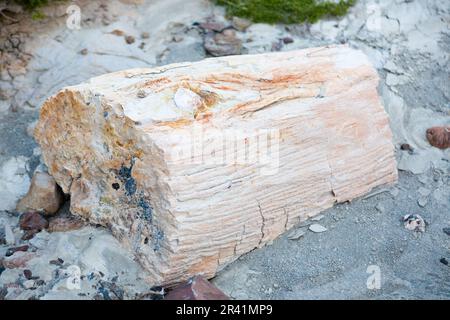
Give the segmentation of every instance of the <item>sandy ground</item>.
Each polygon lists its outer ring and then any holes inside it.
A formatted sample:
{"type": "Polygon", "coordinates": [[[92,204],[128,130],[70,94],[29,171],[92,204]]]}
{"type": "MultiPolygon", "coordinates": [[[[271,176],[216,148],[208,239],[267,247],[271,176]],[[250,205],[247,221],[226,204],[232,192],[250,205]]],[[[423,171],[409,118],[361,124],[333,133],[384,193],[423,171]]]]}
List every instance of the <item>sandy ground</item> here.
{"type": "MultiPolygon", "coordinates": [[[[236,32],[243,44],[242,54],[295,49],[335,43],[346,43],[365,52],[379,72],[381,78],[379,91],[391,120],[400,178],[397,185],[388,189],[380,188],[378,194],[336,206],[326,211],[319,223],[328,229],[322,233],[307,232],[299,240],[289,240],[285,234],[268,246],[248,253],[218,273],[213,282],[231,297],[239,299],[300,299],[429,298],[450,299],[450,267],[439,261],[443,258],[450,262],[450,237],[441,230],[450,226],[450,153],[433,148],[426,142],[424,131],[430,126],[450,123],[449,55],[450,43],[450,6],[446,0],[410,1],[390,1],[360,0],[344,19],[322,21],[313,25],[273,26],[253,23],[245,32],[236,32]],[[426,231],[418,234],[405,229],[400,219],[404,214],[420,214],[428,223],[426,231]],[[372,270],[378,270],[382,281],[379,289],[371,289],[366,285],[372,270]],[[408,143],[414,148],[411,152],[400,150],[401,143],[408,143]],[[290,37],[294,41],[285,45],[280,39],[290,37]]],[[[11,228],[16,246],[22,243],[14,210],[15,202],[27,191],[31,176],[40,162],[40,151],[28,132],[38,115],[39,107],[46,97],[67,85],[75,84],[100,74],[128,68],[159,65],[175,62],[199,60],[207,56],[203,46],[204,34],[195,24],[212,16],[218,21],[226,22],[223,10],[213,6],[207,1],[156,0],[138,4],[127,4],[117,1],[79,1],[82,17],[80,30],[71,30],[66,25],[67,3],[43,9],[48,18],[42,21],[5,22],[0,32],[3,53],[0,80],[0,223],[0,236],[11,228]],[[128,45],[123,36],[114,35],[113,29],[134,37],[134,42],[128,45]]],[[[7,299],[50,298],[135,298],[150,287],[142,284],[140,268],[105,229],[90,226],[77,231],[49,234],[41,231],[31,242],[35,254],[28,267],[46,283],[32,289],[24,285],[23,269],[7,269],[1,273],[0,282],[7,299]],[[81,290],[68,290],[64,285],[70,265],[79,265],[83,276],[81,290]],[[60,257],[65,261],[61,266],[50,265],[48,261],[60,257]]],[[[11,245],[0,245],[1,256],[11,245]]]]}

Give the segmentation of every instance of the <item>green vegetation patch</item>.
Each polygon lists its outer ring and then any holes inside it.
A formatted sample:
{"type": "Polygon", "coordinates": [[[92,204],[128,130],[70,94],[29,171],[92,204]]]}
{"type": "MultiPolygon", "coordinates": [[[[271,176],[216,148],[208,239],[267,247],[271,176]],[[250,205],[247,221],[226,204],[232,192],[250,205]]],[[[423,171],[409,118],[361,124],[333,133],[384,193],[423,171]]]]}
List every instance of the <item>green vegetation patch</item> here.
{"type": "Polygon", "coordinates": [[[350,7],[355,4],[356,0],[341,0],[338,2],[311,0],[216,0],[216,4],[225,6],[227,11],[227,15],[241,17],[249,19],[255,22],[268,23],[272,24],[277,23],[291,24],[295,23],[308,22],[312,23],[324,17],[331,16],[341,16],[345,15],[350,7]]]}
{"type": "Polygon", "coordinates": [[[24,7],[28,9],[35,9],[44,5],[48,4],[48,0],[16,0],[16,2],[20,4],[24,7]]]}

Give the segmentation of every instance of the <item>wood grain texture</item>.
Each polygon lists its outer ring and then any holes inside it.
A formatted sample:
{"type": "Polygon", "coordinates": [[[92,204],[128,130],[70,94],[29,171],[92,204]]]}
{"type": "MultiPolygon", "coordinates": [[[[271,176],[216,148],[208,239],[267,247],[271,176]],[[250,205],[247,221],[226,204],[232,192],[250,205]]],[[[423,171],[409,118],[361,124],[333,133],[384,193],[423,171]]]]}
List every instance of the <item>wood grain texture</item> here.
{"type": "Polygon", "coordinates": [[[65,192],[71,194],[71,211],[94,223],[105,225],[131,250],[148,272],[148,279],[153,283],[172,285],[199,273],[211,277],[221,268],[243,254],[266,244],[299,222],[313,216],[337,203],[351,200],[366,193],[376,186],[397,181],[397,171],[388,119],[377,93],[378,75],[362,52],[343,46],[332,46],[288,52],[206,59],[200,62],[174,64],[157,68],[129,70],[103,75],[76,86],[66,88],[48,99],[43,106],[35,134],[50,172],[65,192]],[[268,164],[275,173],[263,173],[268,163],[259,161],[242,162],[210,161],[224,155],[238,157],[249,154],[257,141],[265,141],[273,148],[278,147],[276,161],[268,164]],[[244,133],[242,137],[248,148],[243,151],[231,143],[212,143],[218,134],[227,131],[244,133]],[[202,132],[202,153],[192,152],[199,145],[191,132],[202,132]]]}

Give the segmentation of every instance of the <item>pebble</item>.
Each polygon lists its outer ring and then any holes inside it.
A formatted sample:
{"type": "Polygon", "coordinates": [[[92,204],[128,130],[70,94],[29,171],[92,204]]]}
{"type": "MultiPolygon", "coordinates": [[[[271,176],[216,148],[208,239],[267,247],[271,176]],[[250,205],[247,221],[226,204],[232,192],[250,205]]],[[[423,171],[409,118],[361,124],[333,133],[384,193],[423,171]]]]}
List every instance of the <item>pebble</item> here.
{"type": "Polygon", "coordinates": [[[391,188],[393,189],[389,190],[390,194],[395,198],[396,197],[399,195],[399,189],[397,188],[391,188]]]}
{"type": "Polygon", "coordinates": [[[184,88],[179,88],[176,92],[173,99],[176,106],[177,107],[181,110],[185,112],[192,113],[199,107],[202,105],[202,99],[199,95],[192,91],[188,89],[184,88]]]}
{"type": "Polygon", "coordinates": [[[145,98],[147,96],[147,92],[146,94],[145,90],[141,89],[139,91],[138,89],[137,96],[139,98],[145,98]]]}
{"type": "Polygon", "coordinates": [[[319,215],[317,216],[316,216],[310,219],[312,221],[319,221],[324,218],[324,215],[319,215]]]}
{"type": "Polygon", "coordinates": [[[172,41],[176,43],[177,43],[181,42],[184,38],[182,36],[178,35],[174,35],[172,38],[172,41]]]}
{"type": "Polygon", "coordinates": [[[135,42],[135,38],[133,36],[129,35],[125,37],[125,40],[127,44],[133,44],[135,42]]]}
{"type": "Polygon", "coordinates": [[[306,232],[301,229],[297,229],[288,234],[287,238],[290,240],[297,240],[304,236],[306,232]]]}
{"type": "Polygon", "coordinates": [[[227,296],[219,289],[207,280],[201,276],[195,276],[187,282],[176,287],[166,295],[165,299],[168,300],[229,300],[229,297],[227,296]]]}
{"type": "Polygon", "coordinates": [[[449,263],[447,259],[445,258],[441,258],[440,261],[441,263],[447,266],[449,265],[449,263]]]}
{"type": "Polygon", "coordinates": [[[236,30],[240,31],[244,31],[251,25],[251,21],[247,19],[237,17],[233,17],[232,20],[232,25],[236,30]]]}
{"type": "Polygon", "coordinates": [[[425,232],[425,225],[426,225],[425,221],[420,215],[412,214],[408,214],[403,217],[404,225],[407,230],[418,232],[425,232]]]}
{"type": "Polygon", "coordinates": [[[151,37],[150,36],[149,32],[142,32],[141,35],[142,40],[143,39],[147,39],[151,37]]]}
{"type": "Polygon", "coordinates": [[[404,151],[407,151],[411,153],[413,152],[413,149],[410,144],[406,143],[402,143],[404,144],[401,144],[400,149],[404,151]]]}
{"type": "Polygon", "coordinates": [[[32,278],[32,274],[31,270],[27,269],[26,268],[23,272],[24,275],[27,280],[30,280],[32,278]]]}
{"type": "Polygon", "coordinates": [[[290,37],[284,37],[282,40],[284,44],[289,44],[294,42],[294,39],[290,37]]]}
{"type": "Polygon", "coordinates": [[[375,207],[378,212],[383,213],[385,212],[385,210],[384,206],[380,203],[378,203],[375,207]]]}
{"type": "Polygon", "coordinates": [[[309,230],[315,233],[319,233],[327,231],[327,230],[328,229],[323,226],[319,224],[313,224],[309,226],[309,230]]]}
{"type": "Polygon", "coordinates": [[[22,246],[11,248],[8,249],[5,254],[6,257],[12,256],[15,252],[21,251],[26,252],[29,248],[29,246],[28,245],[24,245],[22,246]]]}
{"type": "Polygon", "coordinates": [[[4,258],[3,263],[4,267],[9,269],[22,268],[26,266],[27,262],[36,256],[36,254],[32,252],[24,252],[20,251],[15,253],[12,256],[4,258]]]}
{"type": "Polygon", "coordinates": [[[81,50],[80,53],[82,55],[87,55],[88,54],[88,50],[89,49],[85,48],[81,50]]]}
{"type": "Polygon", "coordinates": [[[444,229],[443,227],[443,232],[448,235],[450,236],[450,227],[445,227],[444,229]]]}
{"type": "Polygon", "coordinates": [[[33,280],[27,280],[23,282],[23,285],[25,289],[31,289],[35,287],[35,281],[33,280]]]}
{"type": "Polygon", "coordinates": [[[221,22],[212,21],[208,21],[199,24],[200,28],[205,29],[203,30],[210,31],[221,32],[225,29],[229,27],[230,26],[226,24],[221,22]]]}
{"type": "Polygon", "coordinates": [[[7,221],[4,221],[4,225],[3,223],[4,228],[5,240],[6,244],[10,245],[14,245],[15,243],[15,238],[14,234],[10,225],[7,221]]]}
{"type": "Polygon", "coordinates": [[[28,230],[37,231],[37,232],[42,230],[48,227],[48,221],[40,214],[36,212],[26,212],[20,216],[19,223],[20,229],[28,231],[28,230]]]}
{"type": "Polygon", "coordinates": [[[124,31],[117,29],[114,30],[110,33],[117,36],[123,36],[125,35],[124,31]]]}
{"type": "Polygon", "coordinates": [[[420,197],[417,201],[418,205],[421,207],[425,207],[427,205],[428,201],[429,200],[425,197],[420,197]]]}
{"type": "Polygon", "coordinates": [[[59,217],[51,218],[49,222],[48,231],[49,232],[65,232],[75,230],[82,228],[85,224],[83,220],[82,219],[75,216],[68,216],[66,217],[59,217]]]}
{"type": "Polygon", "coordinates": [[[431,190],[423,187],[419,187],[418,192],[421,196],[426,197],[431,193],[431,190]]]}
{"type": "Polygon", "coordinates": [[[18,212],[37,211],[48,216],[54,215],[59,209],[64,200],[62,192],[53,177],[46,172],[36,171],[31,181],[31,184],[27,193],[20,201],[17,205],[16,209],[18,212]]]}
{"type": "Polygon", "coordinates": [[[205,37],[204,42],[204,46],[205,50],[213,56],[219,57],[217,56],[237,55],[241,53],[242,45],[242,41],[236,37],[234,30],[226,29],[221,33],[217,33],[209,32],[205,37]]]}

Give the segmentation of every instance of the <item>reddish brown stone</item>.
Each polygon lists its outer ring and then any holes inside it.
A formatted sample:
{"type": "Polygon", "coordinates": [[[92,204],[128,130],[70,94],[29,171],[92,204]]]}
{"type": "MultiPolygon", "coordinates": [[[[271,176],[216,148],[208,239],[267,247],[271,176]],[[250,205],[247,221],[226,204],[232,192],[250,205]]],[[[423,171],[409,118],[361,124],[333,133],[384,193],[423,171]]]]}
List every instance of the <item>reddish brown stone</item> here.
{"type": "Polygon", "coordinates": [[[6,257],[7,255],[7,257],[12,255],[16,252],[21,251],[25,252],[26,251],[30,248],[29,247],[28,245],[25,245],[17,247],[9,248],[7,251],[5,255],[6,257]]]}
{"type": "Polygon", "coordinates": [[[80,229],[81,228],[85,225],[84,221],[80,218],[75,216],[68,216],[64,217],[57,217],[50,219],[48,228],[48,232],[62,232],[80,229]]]}
{"type": "Polygon", "coordinates": [[[450,148],[450,127],[433,127],[426,130],[426,136],[430,144],[435,147],[442,149],[450,148]]]}
{"type": "Polygon", "coordinates": [[[30,280],[32,278],[32,274],[31,270],[27,269],[26,268],[23,272],[24,275],[27,280],[30,280]]]}
{"type": "Polygon", "coordinates": [[[24,252],[20,251],[15,253],[12,256],[4,258],[3,262],[3,266],[6,268],[11,269],[18,268],[22,268],[26,266],[27,262],[36,256],[36,254],[32,252],[24,252]]]}
{"type": "Polygon", "coordinates": [[[32,230],[37,232],[42,230],[48,227],[48,221],[40,214],[36,212],[29,212],[22,214],[19,220],[19,225],[22,230],[32,230]]]}
{"type": "Polygon", "coordinates": [[[195,276],[186,283],[174,288],[173,290],[169,292],[165,298],[167,300],[229,300],[229,297],[208,281],[200,276],[195,276]]]}

